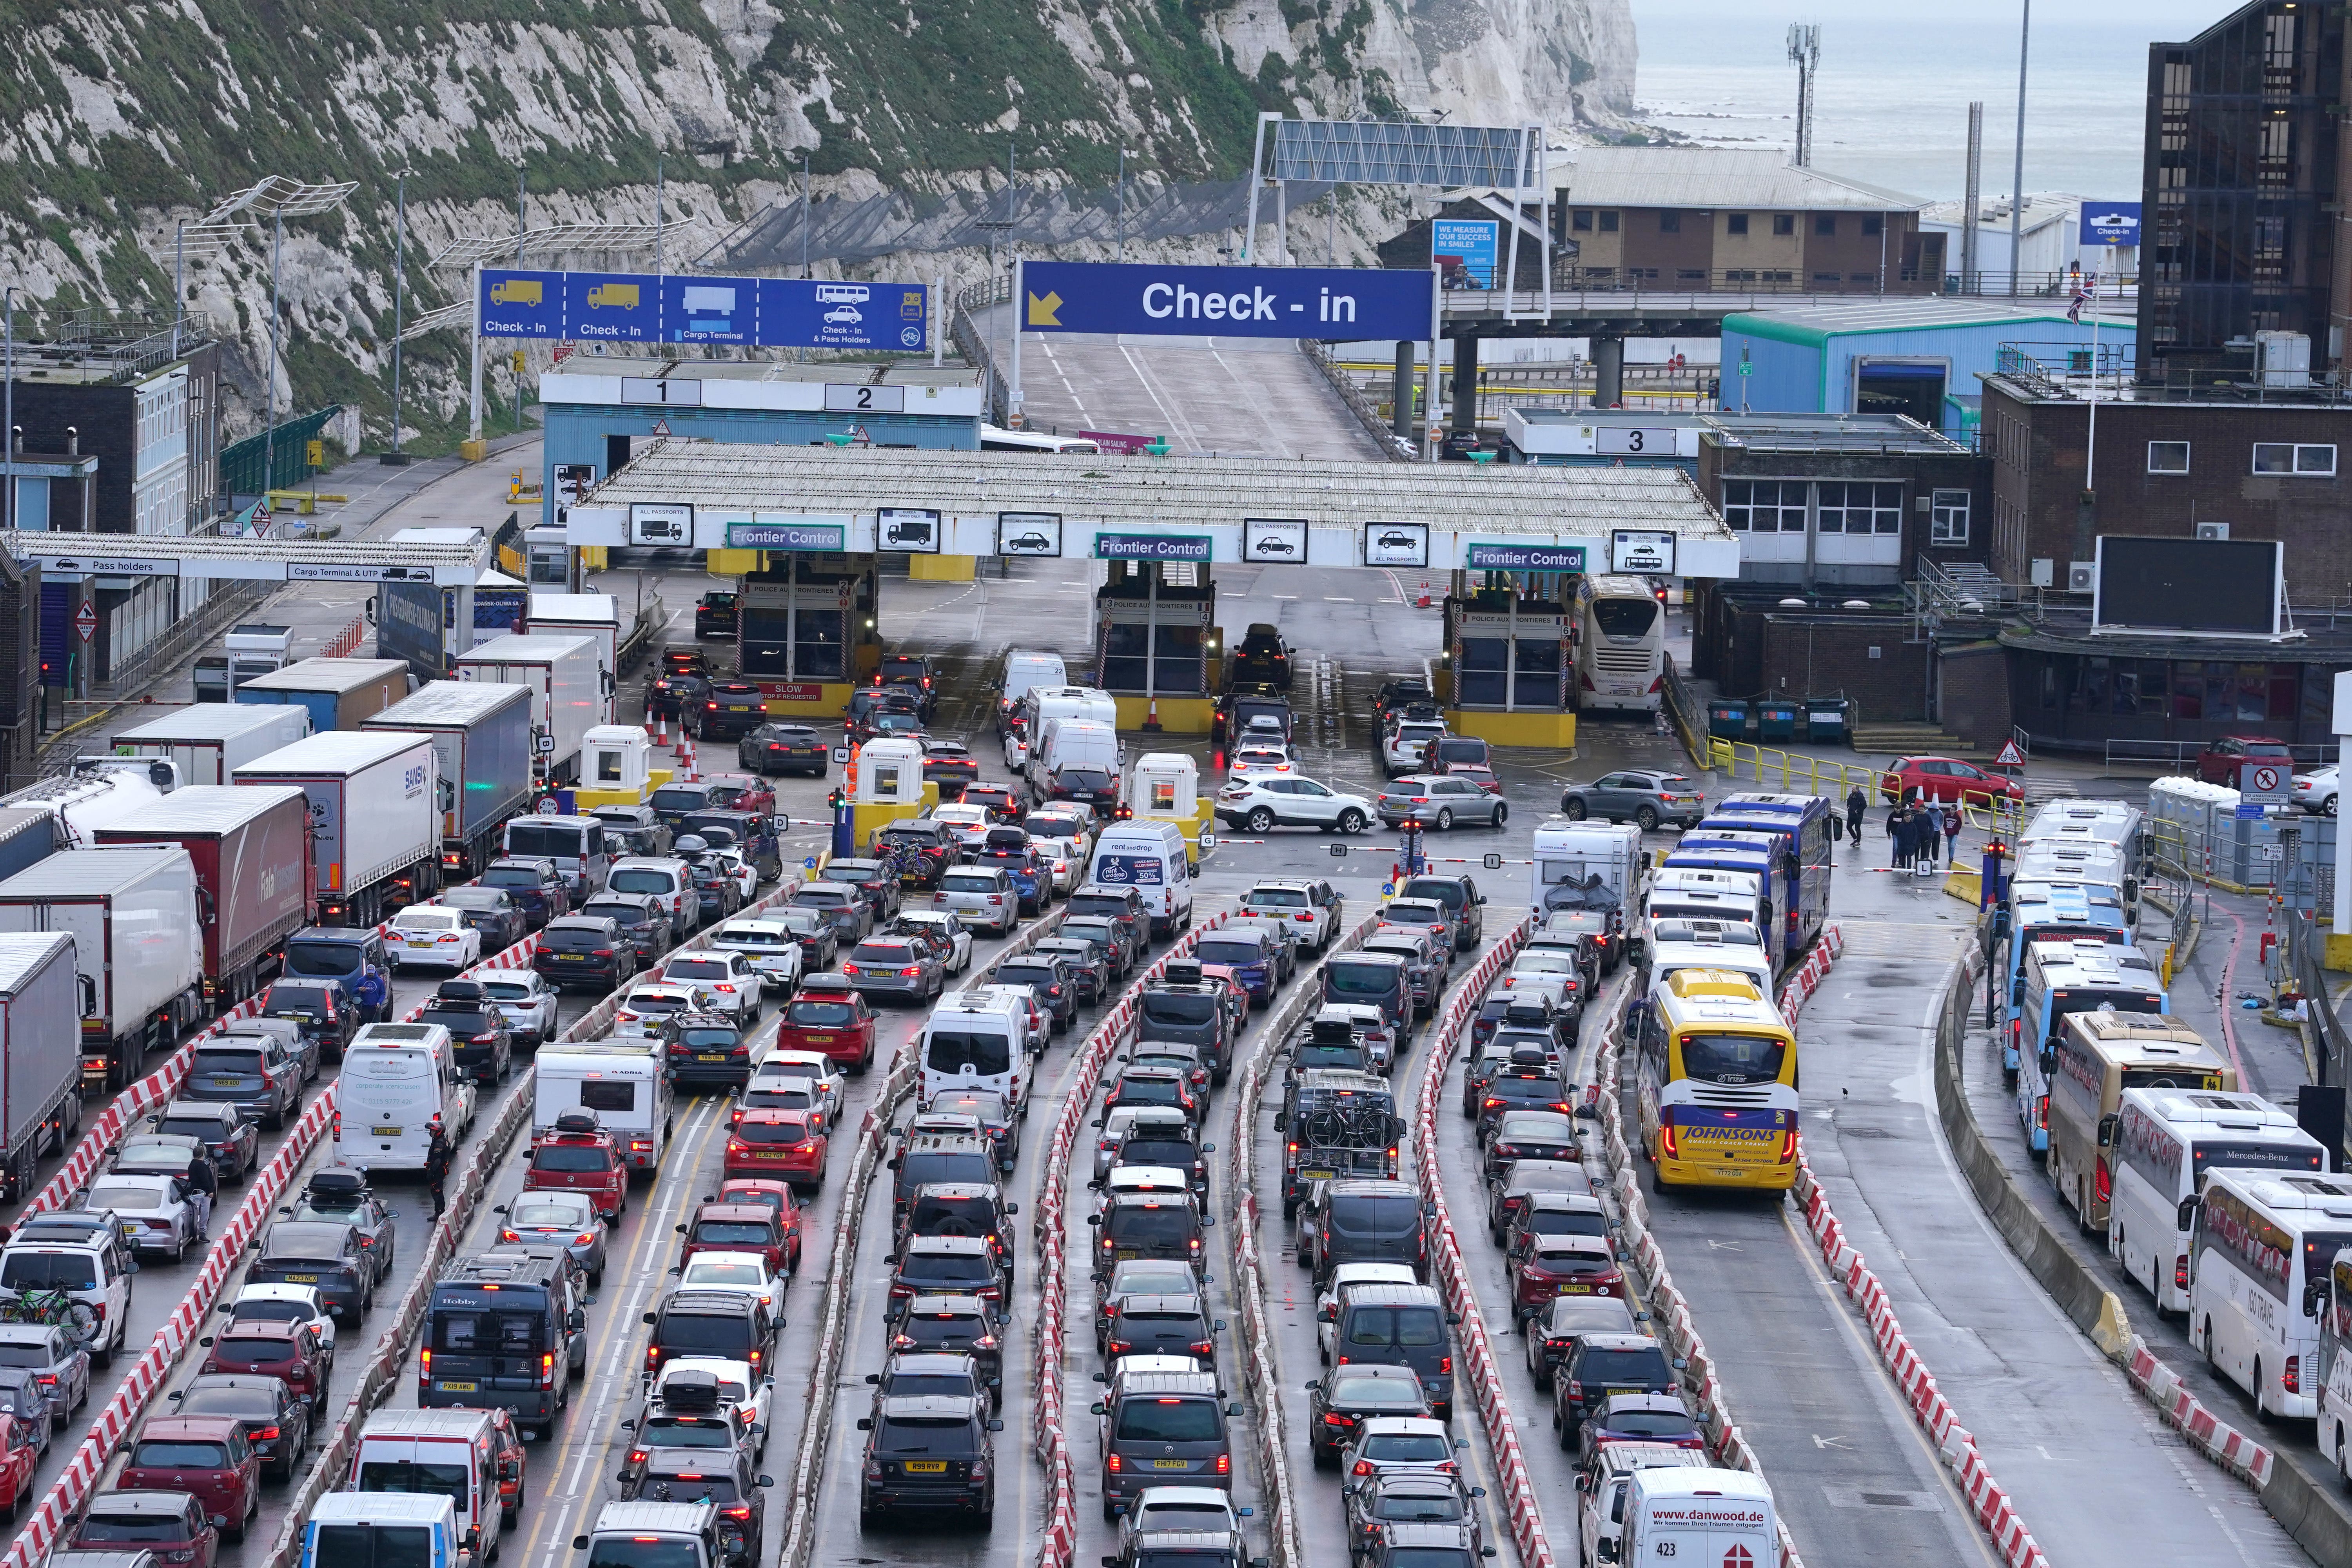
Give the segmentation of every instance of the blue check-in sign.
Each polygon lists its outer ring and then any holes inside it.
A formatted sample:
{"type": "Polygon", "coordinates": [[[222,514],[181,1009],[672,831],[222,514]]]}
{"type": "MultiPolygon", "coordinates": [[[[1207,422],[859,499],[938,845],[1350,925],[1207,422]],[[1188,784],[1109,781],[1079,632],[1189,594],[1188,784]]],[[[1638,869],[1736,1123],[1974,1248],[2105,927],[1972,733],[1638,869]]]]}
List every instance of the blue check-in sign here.
{"type": "Polygon", "coordinates": [[[1023,327],[1025,331],[1315,339],[1426,339],[1433,317],[1433,275],[1426,270],[1234,267],[1030,261],[1023,264],[1023,327]]]}
{"type": "Polygon", "coordinates": [[[2137,247],[2141,243],[2142,203],[2135,202],[2084,203],[2080,208],[2079,222],[2081,238],[2084,243],[2106,247],[2137,247]]]}
{"type": "Polygon", "coordinates": [[[1472,542],[1466,548],[1464,567],[1470,569],[1556,572],[1584,572],[1586,551],[1584,546],[1487,543],[1472,542]]]}
{"type": "Polygon", "coordinates": [[[842,552],[846,549],[846,526],[837,523],[772,521],[738,522],[730,522],[727,533],[729,548],[842,552]]]}
{"type": "Polygon", "coordinates": [[[1209,536],[1105,532],[1095,536],[1095,556],[1099,559],[1206,563],[1212,561],[1212,541],[1209,536]]]}

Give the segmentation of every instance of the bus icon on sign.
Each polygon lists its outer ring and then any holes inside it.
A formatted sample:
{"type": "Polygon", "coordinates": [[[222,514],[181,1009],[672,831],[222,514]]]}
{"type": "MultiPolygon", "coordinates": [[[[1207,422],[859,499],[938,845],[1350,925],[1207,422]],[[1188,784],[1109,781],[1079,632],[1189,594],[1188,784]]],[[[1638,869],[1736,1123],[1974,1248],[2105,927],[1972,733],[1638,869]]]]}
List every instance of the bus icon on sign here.
{"type": "Polygon", "coordinates": [[[870,298],[871,290],[867,286],[857,284],[832,283],[819,283],[814,289],[814,296],[817,302],[824,304],[862,304],[870,298]]]}

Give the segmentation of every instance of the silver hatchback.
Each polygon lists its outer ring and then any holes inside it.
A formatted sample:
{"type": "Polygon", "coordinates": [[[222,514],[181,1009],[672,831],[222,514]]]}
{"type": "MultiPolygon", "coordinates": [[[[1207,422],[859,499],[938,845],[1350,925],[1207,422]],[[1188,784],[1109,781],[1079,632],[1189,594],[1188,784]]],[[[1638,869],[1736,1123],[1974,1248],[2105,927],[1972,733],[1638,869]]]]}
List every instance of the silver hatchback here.
{"type": "Polygon", "coordinates": [[[1020,897],[1009,872],[1001,868],[966,866],[950,868],[943,874],[932,899],[933,910],[950,913],[968,925],[982,927],[996,934],[1009,933],[1019,921],[1020,897]]]}
{"type": "Polygon", "coordinates": [[[1499,828],[1507,819],[1507,807],[1501,795],[1490,794],[1466,777],[1415,774],[1398,778],[1383,788],[1374,805],[1382,822],[1393,827],[1411,817],[1427,827],[1444,832],[1458,825],[1478,824],[1499,828]]]}

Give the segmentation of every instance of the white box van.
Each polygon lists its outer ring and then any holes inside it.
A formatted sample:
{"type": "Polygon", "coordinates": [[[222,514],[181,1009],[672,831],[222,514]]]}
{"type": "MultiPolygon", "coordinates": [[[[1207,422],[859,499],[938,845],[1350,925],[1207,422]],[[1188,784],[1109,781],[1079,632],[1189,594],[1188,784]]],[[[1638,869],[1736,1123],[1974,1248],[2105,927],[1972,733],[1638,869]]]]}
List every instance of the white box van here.
{"type": "Polygon", "coordinates": [[[922,1026],[917,1045],[920,1069],[919,1101],[927,1105],[940,1092],[981,1090],[1000,1094],[1017,1111],[1024,1111],[1027,1079],[1027,1024],[1010,997],[967,992],[944,995],[922,1026]]]}
{"type": "Polygon", "coordinates": [[[362,1028],[346,1049],[340,1081],[334,1162],[367,1172],[384,1170],[421,1171],[425,1163],[431,1118],[439,1115],[450,1147],[459,1146],[474,1115],[475,1097],[470,1077],[460,1076],[449,1031],[438,1025],[381,1022],[362,1028]]]}
{"type": "Polygon", "coordinates": [[[1064,685],[1031,687],[1018,705],[1020,722],[1015,732],[1007,735],[1007,766],[1017,768],[1024,766],[1030,751],[1035,748],[1047,722],[1058,719],[1079,719],[1106,725],[1116,731],[1118,719],[1116,700],[1100,689],[1064,685]],[[1016,740],[1025,748],[1015,752],[1016,740]]]}
{"type": "Polygon", "coordinates": [[[1071,798],[1084,799],[1106,815],[1117,805],[1124,752],[1114,726],[1095,720],[1057,716],[1045,721],[1042,731],[1035,733],[1023,776],[1032,797],[1041,803],[1055,798],[1055,774],[1066,769],[1081,769],[1101,773],[1097,787],[1072,793],[1071,798]]]}
{"type": "Polygon", "coordinates": [[[1069,684],[1066,662],[1060,654],[1019,649],[1008,650],[997,684],[996,726],[1000,735],[1007,738],[1008,748],[1013,742],[1012,713],[1021,705],[1030,690],[1039,687],[1061,687],[1069,684]]]}
{"type": "Polygon", "coordinates": [[[504,1457],[498,1426],[504,1416],[487,1410],[453,1408],[425,1410],[381,1410],[368,1416],[354,1450],[346,1489],[367,1493],[405,1493],[426,1490],[447,1497],[455,1503],[462,1540],[480,1557],[497,1542],[501,1527],[500,1464],[514,1465],[520,1480],[520,1460],[504,1457]]]}
{"type": "Polygon", "coordinates": [[[1634,1471],[1630,1485],[1619,1560],[1623,1568],[1678,1568],[1738,1562],[1766,1564],[1780,1562],[1775,1510],[1770,1489],[1761,1478],[1742,1470],[1713,1468],[1658,1468],[1634,1471]]]}
{"type": "Polygon", "coordinates": [[[534,1057],[531,1123],[535,1134],[551,1130],[558,1116],[574,1109],[593,1111],[614,1137],[630,1171],[652,1171],[665,1153],[671,1129],[674,1096],[671,1080],[646,1040],[615,1037],[602,1041],[543,1048],[534,1057]]]}
{"type": "Polygon", "coordinates": [[[1128,887],[1136,889],[1150,915],[1150,935],[1162,940],[1190,923],[1193,901],[1191,865],[1183,835],[1174,823],[1163,820],[1137,819],[1112,825],[1097,839],[1087,880],[1114,888],[1128,887]]]}

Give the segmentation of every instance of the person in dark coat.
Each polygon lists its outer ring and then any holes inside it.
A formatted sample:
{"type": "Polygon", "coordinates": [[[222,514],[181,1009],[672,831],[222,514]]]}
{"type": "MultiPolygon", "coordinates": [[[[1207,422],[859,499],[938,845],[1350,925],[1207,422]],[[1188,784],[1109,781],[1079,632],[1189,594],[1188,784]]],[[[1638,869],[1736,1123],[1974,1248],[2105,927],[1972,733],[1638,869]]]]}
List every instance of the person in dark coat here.
{"type": "Polygon", "coordinates": [[[197,1215],[197,1237],[202,1240],[209,1240],[209,1224],[218,1187],[218,1179],[208,1152],[200,1149],[191,1160],[186,1175],[186,1184],[197,1215]]]}
{"type": "Polygon", "coordinates": [[[1957,866],[1957,840],[1963,826],[1960,809],[1957,805],[1947,813],[1944,827],[1944,834],[1946,841],[1947,858],[1957,866]]]}
{"type": "Polygon", "coordinates": [[[429,1142],[424,1169],[433,1205],[433,1216],[437,1220],[445,1213],[446,1204],[443,1188],[450,1163],[451,1152],[441,1117],[436,1114],[429,1121],[429,1142]]]}
{"type": "Polygon", "coordinates": [[[1859,851],[1861,845],[1862,827],[1867,806],[1867,798],[1859,784],[1852,787],[1844,801],[1848,835],[1859,851]]]}
{"type": "Polygon", "coordinates": [[[1889,824],[1889,832],[1893,841],[1893,866],[1899,869],[1908,868],[1916,851],[1916,839],[1913,813],[1898,808],[1889,824]]]}
{"type": "Polygon", "coordinates": [[[1931,803],[1925,806],[1919,816],[1918,849],[1931,867],[1937,862],[1942,846],[1942,822],[1945,809],[1939,805],[1931,803]]]}

